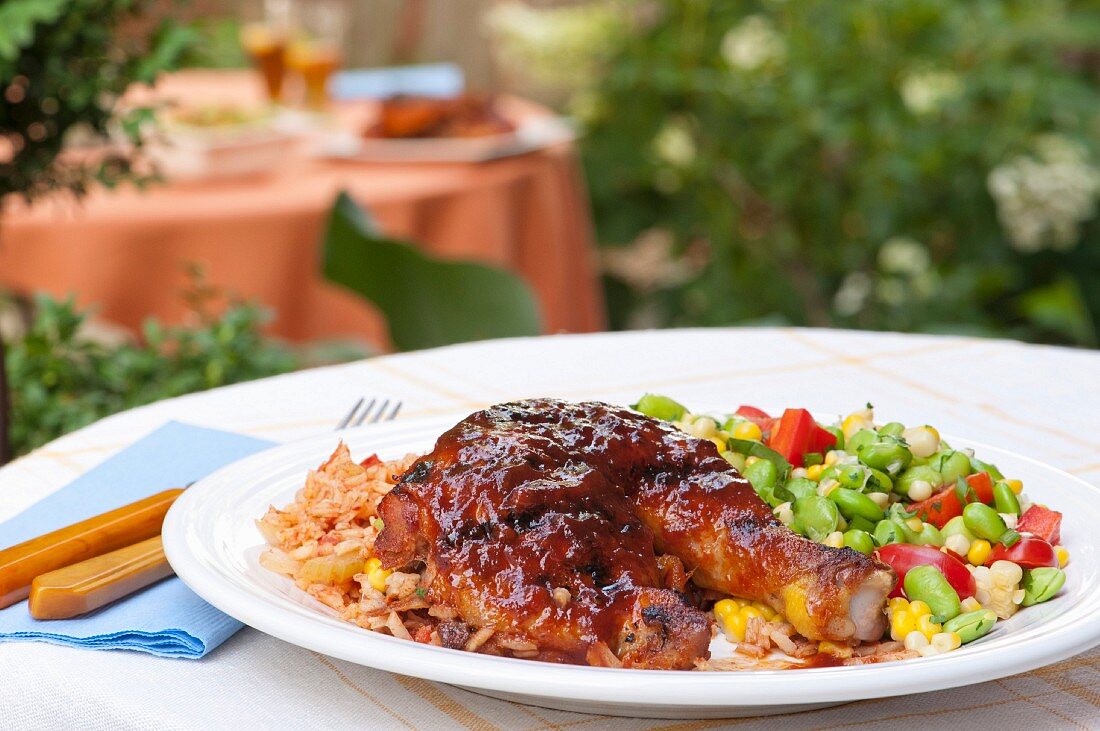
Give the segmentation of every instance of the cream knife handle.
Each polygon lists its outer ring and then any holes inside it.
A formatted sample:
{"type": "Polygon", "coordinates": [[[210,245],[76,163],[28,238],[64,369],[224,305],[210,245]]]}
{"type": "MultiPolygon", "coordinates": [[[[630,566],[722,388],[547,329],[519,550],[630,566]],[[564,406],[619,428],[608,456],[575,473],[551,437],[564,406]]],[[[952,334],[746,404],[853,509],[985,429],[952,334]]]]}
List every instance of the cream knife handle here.
{"type": "Polygon", "coordinates": [[[36,577],[32,583],[29,599],[30,614],[37,619],[64,619],[87,613],[148,586],[173,573],[164,554],[160,535],[130,546],[117,550],[36,577]]]}

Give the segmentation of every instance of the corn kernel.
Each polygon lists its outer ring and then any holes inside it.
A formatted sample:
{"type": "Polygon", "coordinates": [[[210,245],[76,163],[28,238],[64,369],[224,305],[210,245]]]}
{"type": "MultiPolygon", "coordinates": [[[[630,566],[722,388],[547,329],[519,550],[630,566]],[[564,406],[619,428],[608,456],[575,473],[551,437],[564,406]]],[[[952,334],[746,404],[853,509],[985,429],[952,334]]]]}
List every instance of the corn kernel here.
{"type": "Polygon", "coordinates": [[[841,427],[843,433],[846,439],[848,439],[855,435],[858,431],[865,429],[874,429],[873,418],[873,412],[869,409],[863,409],[847,416],[844,420],[841,427]]]}
{"type": "Polygon", "coordinates": [[[746,621],[751,618],[763,618],[764,616],[760,610],[751,605],[747,605],[740,608],[739,613],[746,621]]]}
{"type": "Polygon", "coordinates": [[[961,556],[966,556],[971,546],[970,541],[964,536],[960,534],[954,534],[945,539],[945,547],[957,554],[961,556]]]}
{"type": "Polygon", "coordinates": [[[962,613],[972,612],[981,609],[982,606],[975,597],[971,596],[961,601],[960,606],[962,613]]]}
{"type": "Polygon", "coordinates": [[[824,540],[824,545],[836,548],[842,548],[844,544],[843,534],[838,530],[828,534],[824,540]]]}
{"type": "Polygon", "coordinates": [[[371,557],[365,563],[364,568],[368,581],[372,588],[380,592],[385,592],[386,588],[386,579],[393,573],[392,570],[382,569],[381,562],[377,557],[371,557]]]}
{"type": "Polygon", "coordinates": [[[942,625],[938,623],[933,622],[930,615],[921,615],[917,621],[917,629],[925,635],[929,640],[936,634],[942,632],[942,625]]]}
{"type": "Polygon", "coordinates": [[[762,430],[757,424],[751,421],[745,421],[736,425],[733,434],[734,438],[745,440],[760,441],[762,438],[762,430]]]}
{"type": "Polygon", "coordinates": [[[930,641],[930,645],[936,649],[940,653],[948,652],[961,647],[961,636],[956,632],[941,632],[934,635],[930,641]]]}
{"type": "Polygon", "coordinates": [[[871,499],[879,508],[884,509],[888,506],[890,497],[888,493],[882,492],[871,492],[867,493],[867,497],[871,499]]]}
{"type": "Polygon", "coordinates": [[[919,518],[915,517],[909,519],[905,521],[906,525],[913,531],[918,533],[923,530],[924,522],[919,518]]]}
{"type": "Polygon", "coordinates": [[[818,648],[818,652],[828,654],[838,658],[850,658],[853,654],[853,649],[851,646],[826,640],[819,642],[818,648]]]}
{"type": "Polygon", "coordinates": [[[1019,583],[1023,577],[1023,570],[1018,564],[1005,560],[995,561],[989,568],[993,576],[994,583],[1003,586],[1013,585],[1019,583]]]}
{"type": "Polygon", "coordinates": [[[738,612],[728,616],[722,623],[724,632],[729,640],[735,642],[740,642],[744,641],[746,626],[747,628],[747,619],[738,612]]]}
{"type": "Polygon", "coordinates": [[[912,616],[908,611],[900,611],[893,614],[891,618],[891,637],[896,641],[902,642],[909,633],[917,630],[916,622],[912,616]]]}
{"type": "MultiPolygon", "coordinates": [[[[824,461],[824,467],[832,466],[837,463],[840,457],[840,452],[833,450],[825,454],[824,461]]],[[[818,474],[818,478],[821,476],[818,474]]]]}
{"type": "Polygon", "coordinates": [[[910,632],[905,636],[903,641],[906,649],[909,650],[918,650],[929,645],[929,640],[922,632],[914,630],[910,632]]]}
{"type": "Polygon", "coordinates": [[[1060,545],[1055,547],[1055,550],[1058,562],[1060,568],[1064,568],[1068,564],[1070,557],[1069,551],[1063,546],[1060,545]]]}
{"type": "Polygon", "coordinates": [[[737,612],[740,608],[736,601],[729,599],[724,599],[715,603],[713,610],[716,618],[721,622],[725,622],[729,616],[737,612]]]}
{"type": "Polygon", "coordinates": [[[1009,487],[1013,493],[1019,495],[1023,490],[1023,484],[1021,480],[1017,480],[1008,480],[1006,481],[1009,487]]]}
{"type": "Polygon", "coordinates": [[[819,495],[826,497],[835,489],[839,486],[839,481],[830,478],[820,481],[817,491],[819,495]]]}
{"type": "Polygon", "coordinates": [[[908,495],[909,499],[914,502],[919,502],[928,499],[933,493],[932,484],[924,480],[913,480],[910,484],[908,495]]]}
{"type": "Polygon", "coordinates": [[[919,617],[923,615],[931,615],[931,608],[927,603],[921,600],[911,601],[909,610],[915,617],[919,617]]]}
{"type": "Polygon", "coordinates": [[[725,451],[729,448],[726,440],[720,437],[716,436],[711,438],[710,441],[715,444],[719,451],[720,452],[725,451]]]}
{"type": "Polygon", "coordinates": [[[820,480],[822,473],[824,472],[825,466],[821,464],[817,464],[806,468],[806,477],[811,480],[816,481],[820,480]]]}
{"type": "Polygon", "coordinates": [[[966,555],[969,563],[975,566],[980,566],[984,564],[992,551],[992,547],[988,540],[978,539],[972,543],[969,550],[966,555]]]}
{"type": "Polygon", "coordinates": [[[908,600],[903,597],[895,597],[888,600],[887,604],[888,608],[891,612],[908,610],[909,606],[910,606],[908,600]]]}
{"type": "Polygon", "coordinates": [[[761,602],[753,602],[751,606],[759,611],[768,622],[773,621],[779,614],[771,607],[761,602]]]}

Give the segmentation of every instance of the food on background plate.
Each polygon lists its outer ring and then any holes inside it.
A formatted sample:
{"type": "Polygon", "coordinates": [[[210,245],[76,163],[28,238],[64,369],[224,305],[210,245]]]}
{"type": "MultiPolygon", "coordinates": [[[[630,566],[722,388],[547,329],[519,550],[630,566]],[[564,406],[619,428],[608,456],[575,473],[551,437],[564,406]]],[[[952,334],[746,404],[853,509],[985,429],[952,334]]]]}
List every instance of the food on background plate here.
{"type": "Polygon", "coordinates": [[[359,626],[430,644],[506,656],[617,667],[714,670],[863,663],[939,654],[979,638],[1018,609],[1054,597],[1064,581],[1059,513],[1027,503],[1019,485],[963,450],[952,450],[931,427],[875,426],[869,407],[827,428],[802,409],[788,409],[778,419],[750,406],[719,418],[693,414],[667,397],[646,395],[632,408],[542,399],[500,405],[472,414],[440,437],[430,454],[384,463],[373,457],[356,464],[343,444],[308,480],[292,505],[270,510],[258,523],[271,548],[260,558],[263,566],[294,578],[298,586],[359,626]],[[722,632],[737,648],[732,658],[708,659],[711,633],[722,632]]]}
{"type": "Polygon", "coordinates": [[[455,97],[443,98],[400,95],[382,100],[377,120],[364,131],[364,137],[371,138],[403,139],[408,138],[467,138],[506,134],[514,131],[516,127],[498,112],[491,97],[477,94],[465,94],[455,97]]]}

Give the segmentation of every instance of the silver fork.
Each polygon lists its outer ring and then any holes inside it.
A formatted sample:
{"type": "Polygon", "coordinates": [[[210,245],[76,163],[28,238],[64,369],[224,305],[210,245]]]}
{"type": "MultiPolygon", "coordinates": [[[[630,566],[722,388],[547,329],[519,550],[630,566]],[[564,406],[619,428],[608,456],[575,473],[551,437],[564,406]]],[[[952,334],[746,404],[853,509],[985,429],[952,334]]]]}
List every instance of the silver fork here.
{"type": "Polygon", "coordinates": [[[358,400],[351,410],[338,424],[337,431],[354,426],[358,426],[368,423],[377,423],[383,421],[391,421],[395,419],[404,402],[395,401],[391,407],[389,399],[385,399],[379,404],[377,398],[372,398],[369,402],[363,397],[358,400]]]}

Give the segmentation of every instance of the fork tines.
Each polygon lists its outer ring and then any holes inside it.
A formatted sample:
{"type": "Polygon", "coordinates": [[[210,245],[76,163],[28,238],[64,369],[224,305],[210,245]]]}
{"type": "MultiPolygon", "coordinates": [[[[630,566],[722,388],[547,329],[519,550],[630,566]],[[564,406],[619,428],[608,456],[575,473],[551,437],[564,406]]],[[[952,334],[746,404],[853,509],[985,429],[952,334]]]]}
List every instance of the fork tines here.
{"type": "Polygon", "coordinates": [[[367,403],[365,397],[359,399],[348,414],[338,423],[337,430],[345,429],[351,426],[359,426],[366,423],[377,423],[383,421],[390,421],[396,418],[404,402],[396,401],[391,404],[390,399],[385,399],[379,404],[377,399],[373,398],[367,403]]]}

